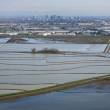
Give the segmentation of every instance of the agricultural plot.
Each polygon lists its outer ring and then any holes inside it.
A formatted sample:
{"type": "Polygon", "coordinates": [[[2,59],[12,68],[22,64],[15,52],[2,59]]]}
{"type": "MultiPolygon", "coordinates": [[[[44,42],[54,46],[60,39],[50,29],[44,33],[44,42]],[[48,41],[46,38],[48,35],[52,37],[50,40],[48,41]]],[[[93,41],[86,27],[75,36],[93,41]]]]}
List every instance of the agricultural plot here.
{"type": "MultiPolygon", "coordinates": [[[[0,53],[0,95],[5,94],[21,92],[31,90],[47,87],[65,83],[68,82],[80,80],[104,75],[109,74],[110,68],[110,60],[109,56],[102,53],[101,53],[105,47],[105,45],[96,45],[96,47],[100,47],[98,53],[96,53],[95,45],[76,45],[72,44],[71,51],[79,49],[79,50],[74,52],[75,53],[59,54],[41,54],[23,53],[24,51],[29,53],[32,47],[41,48],[41,45],[42,44],[4,44],[6,45],[1,44],[0,53]],[[82,50],[78,48],[80,47],[84,48],[82,50]],[[78,52],[78,51],[82,51],[83,53],[78,52]],[[92,46],[94,47],[94,50],[93,48],[91,49],[92,46]],[[88,52],[88,50],[90,50],[92,50],[88,52]]],[[[59,50],[63,48],[69,50],[69,46],[63,47],[57,45],[56,49],[60,49],[59,50]]],[[[42,46],[42,48],[46,45],[46,44],[42,46]]],[[[55,45],[52,46],[55,47],[55,45]]]]}

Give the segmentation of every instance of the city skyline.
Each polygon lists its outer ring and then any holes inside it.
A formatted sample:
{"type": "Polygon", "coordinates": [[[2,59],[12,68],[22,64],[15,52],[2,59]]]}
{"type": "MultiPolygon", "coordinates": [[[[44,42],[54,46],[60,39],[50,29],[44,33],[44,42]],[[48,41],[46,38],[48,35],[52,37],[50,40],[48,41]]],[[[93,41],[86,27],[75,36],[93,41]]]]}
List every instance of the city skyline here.
{"type": "Polygon", "coordinates": [[[110,6],[110,1],[108,0],[58,0],[39,0],[0,0],[0,16],[23,16],[34,15],[44,15],[48,14],[49,15],[53,14],[60,15],[83,16],[109,16],[110,6]]]}

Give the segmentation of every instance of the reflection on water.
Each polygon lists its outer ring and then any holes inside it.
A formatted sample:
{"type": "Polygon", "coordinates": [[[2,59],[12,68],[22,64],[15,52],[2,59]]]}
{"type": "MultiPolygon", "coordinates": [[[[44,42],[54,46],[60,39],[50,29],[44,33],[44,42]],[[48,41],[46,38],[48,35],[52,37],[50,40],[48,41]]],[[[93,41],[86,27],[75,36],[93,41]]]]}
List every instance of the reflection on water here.
{"type": "MultiPolygon", "coordinates": [[[[36,44],[3,44],[3,42],[6,42],[7,39],[0,44],[0,94],[14,93],[26,90],[30,90],[45,87],[52,86],[57,84],[84,79],[109,74],[110,70],[110,60],[109,56],[105,58],[101,52],[103,51],[106,45],[102,45],[100,44],[96,45],[92,44],[93,45],[87,44],[76,44],[56,43],[49,41],[48,43],[40,40],[34,41],[32,39],[28,42],[33,42],[36,44]],[[11,51],[21,52],[26,51],[30,52],[32,48],[37,48],[35,49],[40,50],[47,47],[48,48],[55,48],[62,51],[87,52],[87,53],[83,54],[79,53],[75,53],[71,55],[66,55],[40,54],[18,53],[13,52],[11,51]],[[89,52],[95,52],[97,53],[88,53],[89,52]],[[6,53],[2,52],[5,51],[6,53]]],[[[107,87],[101,88],[100,87],[96,88],[90,87],[88,88],[87,84],[84,88],[84,86],[79,88],[64,90],[66,91],[61,91],[43,95],[30,97],[26,98],[22,98],[17,100],[2,102],[0,102],[0,110],[110,110],[110,90],[105,88],[107,87]]]]}
{"type": "Polygon", "coordinates": [[[57,49],[61,51],[71,51],[86,52],[100,52],[104,51],[104,49],[106,46],[106,44],[76,44],[63,42],[55,41],[51,41],[44,39],[46,40],[42,39],[37,39],[25,38],[23,39],[26,39],[26,43],[24,44],[14,44],[14,43],[12,44],[8,43],[10,44],[6,44],[7,40],[9,40],[9,38],[0,38],[0,47],[3,47],[1,48],[0,49],[0,51],[31,51],[32,48],[36,48],[36,50],[41,50],[45,48],[53,48],[57,49]]]}
{"type": "Polygon", "coordinates": [[[102,88],[105,90],[102,92],[95,92],[98,91],[103,91],[98,88],[92,88],[95,86],[89,86],[91,87],[86,86],[82,86],[82,87],[71,89],[63,91],[56,92],[43,95],[30,97],[26,98],[22,98],[17,100],[10,101],[0,102],[0,110],[109,110],[110,108],[110,89],[106,89],[106,87],[102,88]]]}
{"type": "MultiPolygon", "coordinates": [[[[0,51],[0,87],[1,91],[0,92],[2,95],[4,90],[4,93],[15,92],[18,88],[20,92],[21,91],[26,90],[31,90],[37,88],[45,87],[72,81],[74,81],[89,78],[108,74],[110,70],[110,61],[109,57],[104,57],[97,55],[100,54],[103,50],[103,49],[106,45],[97,44],[99,45],[88,44],[75,44],[57,43],[59,42],[55,43],[51,41],[50,40],[48,44],[47,41],[37,40],[35,44],[1,44],[0,51]],[[16,53],[12,51],[21,52],[26,51],[30,52],[32,48],[36,48],[36,50],[40,50],[47,47],[50,48],[56,48],[59,50],[63,51],[67,51],[94,52],[101,52],[99,53],[87,53],[83,54],[79,53],[67,54],[41,54],[21,53],[16,53]]],[[[32,38],[30,41],[34,42],[33,41],[32,38]]]]}
{"type": "Polygon", "coordinates": [[[61,44],[63,43],[59,44],[61,43],[57,44],[56,43],[50,44],[51,43],[47,44],[49,43],[46,43],[42,44],[4,44],[4,47],[2,43],[1,46],[2,44],[2,48],[0,48],[0,51],[21,51],[19,52],[23,51],[30,52],[32,48],[36,48],[36,50],[41,50],[45,48],[51,48],[49,49],[53,48],[57,49],[61,51],[65,51],[80,52],[103,52],[106,46],[106,44],[95,44],[97,45],[91,44],[61,44]]]}
{"type": "Polygon", "coordinates": [[[106,45],[104,44],[96,44],[98,45],[92,44],[67,44],[63,42],[59,42],[47,41],[39,39],[36,40],[32,39],[27,39],[27,41],[33,43],[31,44],[5,44],[5,43],[7,39],[0,39],[2,43],[0,45],[0,94],[6,93],[26,90],[30,90],[32,89],[50,86],[67,82],[79,80],[98,76],[109,74],[110,68],[110,61],[109,57],[104,57],[99,55],[104,49],[106,45]],[[47,47],[48,48],[55,48],[62,51],[87,52],[84,54],[79,53],[67,54],[41,54],[21,53],[15,53],[18,52],[22,52],[27,51],[25,52],[30,52],[32,48],[36,48],[36,50],[40,50],[47,47]],[[92,52],[93,53],[88,53],[88,52],[92,52]]]}
{"type": "Polygon", "coordinates": [[[78,110],[109,110],[110,108],[109,104],[110,100],[110,95],[108,94],[97,94],[99,95],[95,94],[77,94],[77,93],[73,95],[69,94],[64,94],[66,95],[59,93],[61,94],[57,94],[56,93],[52,94],[43,96],[32,97],[28,99],[24,99],[13,102],[0,103],[0,109],[3,110],[37,110],[35,109],[40,110],[75,110],[73,109],[78,110]]]}

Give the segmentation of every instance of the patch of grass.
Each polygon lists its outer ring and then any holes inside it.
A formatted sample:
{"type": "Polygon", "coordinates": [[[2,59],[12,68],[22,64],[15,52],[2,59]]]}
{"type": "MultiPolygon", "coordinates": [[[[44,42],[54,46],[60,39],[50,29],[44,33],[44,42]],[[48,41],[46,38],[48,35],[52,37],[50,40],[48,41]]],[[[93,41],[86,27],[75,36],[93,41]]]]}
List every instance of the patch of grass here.
{"type": "Polygon", "coordinates": [[[31,53],[34,54],[36,53],[36,48],[32,48],[31,53]]]}
{"type": "Polygon", "coordinates": [[[19,38],[14,37],[10,38],[7,42],[8,43],[25,43],[27,40],[23,38],[19,38]]]}
{"type": "Polygon", "coordinates": [[[43,50],[37,51],[37,53],[50,54],[60,54],[62,52],[58,50],[53,48],[53,49],[44,48],[43,50]]]}
{"type": "Polygon", "coordinates": [[[45,48],[42,50],[37,51],[36,48],[32,48],[31,51],[32,54],[40,53],[45,54],[60,54],[62,52],[56,49],[53,49],[45,48]]]}

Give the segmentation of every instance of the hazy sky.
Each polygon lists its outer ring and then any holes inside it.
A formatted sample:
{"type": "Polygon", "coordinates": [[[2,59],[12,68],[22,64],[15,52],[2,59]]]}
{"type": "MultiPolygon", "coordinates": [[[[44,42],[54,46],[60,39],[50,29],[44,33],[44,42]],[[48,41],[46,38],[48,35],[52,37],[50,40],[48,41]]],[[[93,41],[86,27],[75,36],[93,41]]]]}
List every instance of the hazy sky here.
{"type": "Polygon", "coordinates": [[[0,0],[0,16],[4,16],[9,15],[7,16],[18,15],[41,15],[50,14],[67,15],[71,15],[88,16],[110,16],[110,0],[0,0]]]}

